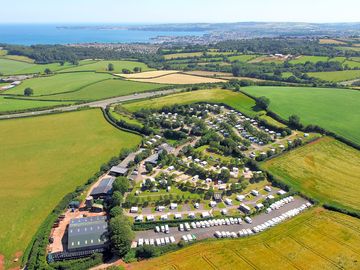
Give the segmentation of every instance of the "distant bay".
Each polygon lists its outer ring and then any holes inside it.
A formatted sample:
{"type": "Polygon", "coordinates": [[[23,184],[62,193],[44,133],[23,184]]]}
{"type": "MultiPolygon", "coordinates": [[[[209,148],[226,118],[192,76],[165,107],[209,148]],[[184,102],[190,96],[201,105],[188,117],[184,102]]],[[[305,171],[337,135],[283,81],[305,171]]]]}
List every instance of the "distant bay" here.
{"type": "Polygon", "coordinates": [[[0,43],[16,44],[23,45],[46,44],[62,44],[85,43],[95,42],[100,43],[146,43],[151,42],[151,39],[160,36],[185,36],[189,35],[194,36],[202,36],[206,32],[196,31],[189,31],[185,32],[177,31],[155,31],[129,30],[127,26],[117,25],[113,25],[113,28],[108,25],[103,28],[92,25],[69,25],[59,24],[55,25],[41,24],[0,24],[0,43]]]}

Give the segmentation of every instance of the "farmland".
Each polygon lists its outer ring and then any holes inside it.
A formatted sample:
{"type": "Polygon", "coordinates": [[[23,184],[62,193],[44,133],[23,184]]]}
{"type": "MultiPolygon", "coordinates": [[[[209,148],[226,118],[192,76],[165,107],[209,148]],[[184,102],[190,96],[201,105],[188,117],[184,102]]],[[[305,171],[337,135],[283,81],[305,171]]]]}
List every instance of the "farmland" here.
{"type": "Polygon", "coordinates": [[[180,58],[188,58],[199,57],[203,56],[203,52],[193,52],[189,53],[182,53],[170,54],[164,55],[164,58],[167,60],[175,59],[180,58]]]}
{"type": "Polygon", "coordinates": [[[96,172],[101,164],[109,160],[111,156],[118,154],[122,148],[132,147],[140,143],[140,137],[117,130],[107,123],[98,109],[85,111],[14,120],[6,120],[0,122],[1,133],[0,138],[2,142],[0,160],[1,182],[0,197],[1,201],[0,222],[0,253],[6,256],[5,268],[9,268],[15,266],[12,262],[16,253],[21,255],[39,226],[44,219],[65,194],[73,191],[75,187],[84,183],[92,174],[96,172]]]}
{"type": "Polygon", "coordinates": [[[250,115],[255,115],[253,108],[255,105],[255,101],[252,99],[240,93],[233,92],[228,90],[216,89],[209,90],[199,90],[195,92],[190,92],[180,93],[163,97],[157,98],[141,101],[124,104],[124,108],[132,112],[137,111],[141,109],[159,109],[165,106],[170,106],[174,104],[189,104],[198,102],[223,103],[228,105],[238,110],[250,115]]]}
{"type": "Polygon", "coordinates": [[[238,55],[234,56],[229,56],[228,59],[232,62],[238,61],[243,62],[247,62],[259,56],[257,55],[238,55]]]}
{"type": "Polygon", "coordinates": [[[346,138],[356,143],[360,144],[360,131],[358,127],[360,126],[360,118],[356,116],[360,114],[358,103],[360,98],[360,92],[352,90],[338,89],[314,88],[290,87],[246,87],[241,90],[255,96],[266,96],[271,100],[270,109],[281,116],[282,118],[287,119],[290,115],[295,114],[301,118],[302,123],[306,125],[313,124],[318,125],[346,138]]]}
{"type": "MultiPolygon", "coordinates": [[[[65,93],[41,97],[42,100],[60,100],[58,101],[66,100],[85,101],[98,100],[118,96],[128,95],[130,94],[159,89],[168,85],[159,85],[148,83],[135,82],[131,81],[127,81],[119,79],[107,79],[83,87],[76,91],[65,93]]],[[[110,75],[103,74],[103,76],[108,76],[110,75]]]]}
{"type": "MultiPolygon", "coordinates": [[[[319,79],[328,81],[337,82],[352,80],[358,78],[360,78],[360,70],[346,70],[342,71],[338,71],[322,72],[313,72],[307,73],[310,77],[314,77],[319,79]]],[[[357,65],[353,63],[349,65],[354,65],[358,66],[357,65]]]]}
{"type": "Polygon", "coordinates": [[[207,241],[187,247],[179,251],[174,252],[161,257],[136,263],[130,264],[130,270],[143,269],[141,270],[164,269],[240,269],[284,269],[334,269],[338,268],[351,269],[359,269],[360,249],[359,244],[360,238],[359,233],[360,223],[358,219],[334,212],[330,212],[317,208],[264,233],[247,239],[231,240],[220,240],[207,241]]]}
{"type": "Polygon", "coordinates": [[[138,78],[146,79],[158,77],[180,72],[176,70],[157,70],[155,71],[150,71],[138,73],[128,74],[120,74],[120,76],[129,79],[140,79],[138,78]]]}
{"type": "Polygon", "coordinates": [[[56,94],[66,92],[76,91],[88,85],[90,85],[96,82],[104,80],[111,78],[111,75],[107,74],[94,73],[90,72],[83,72],[79,73],[73,73],[59,74],[47,77],[34,78],[26,80],[20,85],[7,91],[3,92],[7,94],[19,95],[23,95],[26,88],[32,88],[34,92],[33,96],[43,96],[56,94]]]}
{"type": "Polygon", "coordinates": [[[327,62],[329,58],[330,57],[324,56],[301,56],[296,59],[290,61],[290,63],[295,64],[303,64],[307,62],[311,62],[315,63],[320,61],[327,62]]]}
{"type": "Polygon", "coordinates": [[[79,66],[72,67],[65,70],[63,71],[67,72],[82,71],[109,72],[108,69],[108,64],[112,63],[114,68],[114,70],[110,72],[115,73],[121,73],[123,68],[124,69],[128,69],[132,71],[135,67],[139,67],[144,71],[150,70],[152,69],[148,68],[146,64],[140,62],[132,61],[126,61],[118,60],[110,61],[106,60],[98,61],[91,61],[89,64],[88,60],[84,60],[79,62],[79,66]]]}
{"type": "Polygon", "coordinates": [[[360,210],[360,198],[358,195],[360,191],[360,181],[359,177],[360,173],[360,152],[332,138],[326,137],[315,142],[278,157],[265,162],[263,167],[282,179],[288,184],[323,203],[331,204],[356,210],[360,210]]]}
{"type": "Polygon", "coordinates": [[[50,107],[69,104],[69,102],[63,102],[43,101],[29,100],[15,99],[7,98],[4,96],[0,96],[0,113],[4,112],[13,111],[19,111],[31,109],[50,107]]]}
{"type": "Polygon", "coordinates": [[[225,82],[225,80],[212,78],[182,74],[178,73],[180,74],[173,74],[165,75],[160,77],[145,79],[132,79],[130,80],[141,82],[155,83],[162,84],[180,84],[178,85],[185,84],[195,84],[208,83],[212,83],[225,82]]]}

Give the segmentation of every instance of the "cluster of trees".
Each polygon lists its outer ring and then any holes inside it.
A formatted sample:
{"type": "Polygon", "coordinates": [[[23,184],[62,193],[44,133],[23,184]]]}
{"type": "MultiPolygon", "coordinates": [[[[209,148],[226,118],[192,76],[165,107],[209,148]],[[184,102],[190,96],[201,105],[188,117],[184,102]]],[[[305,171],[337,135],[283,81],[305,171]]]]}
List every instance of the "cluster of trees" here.
{"type": "Polygon", "coordinates": [[[131,224],[127,217],[123,215],[123,211],[121,205],[123,201],[123,197],[126,192],[128,192],[130,185],[129,180],[125,177],[119,177],[114,180],[113,186],[113,193],[111,197],[110,204],[110,209],[109,213],[110,215],[109,228],[111,247],[113,253],[120,257],[124,256],[129,252],[131,245],[132,240],[134,237],[134,232],[132,231],[131,224]]]}

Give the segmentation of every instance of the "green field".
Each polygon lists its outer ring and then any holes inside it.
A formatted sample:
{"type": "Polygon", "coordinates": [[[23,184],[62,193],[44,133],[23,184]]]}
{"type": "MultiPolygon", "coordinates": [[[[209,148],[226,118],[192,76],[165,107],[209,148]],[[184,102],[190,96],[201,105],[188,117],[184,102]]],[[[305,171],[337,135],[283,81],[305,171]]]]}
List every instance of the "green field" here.
{"type": "Polygon", "coordinates": [[[290,63],[295,64],[305,64],[307,62],[311,62],[315,63],[320,61],[325,62],[327,62],[329,58],[330,57],[324,56],[301,56],[298,58],[290,61],[290,63]]]}
{"type": "Polygon", "coordinates": [[[360,62],[354,61],[350,61],[348,60],[346,61],[342,64],[347,65],[351,68],[360,68],[360,62]]]}
{"type": "Polygon", "coordinates": [[[137,111],[143,108],[151,109],[149,108],[159,109],[166,105],[166,106],[170,106],[176,104],[189,104],[199,102],[222,103],[226,104],[246,114],[253,116],[257,114],[252,110],[255,105],[255,101],[243,94],[227,90],[219,89],[212,89],[210,90],[201,90],[190,92],[185,92],[158,98],[124,104],[124,107],[128,110],[132,112],[137,111]]]}
{"type": "Polygon", "coordinates": [[[1,73],[5,75],[9,75],[28,74],[43,73],[46,68],[48,68],[52,71],[57,71],[69,68],[74,66],[69,63],[65,63],[63,66],[58,63],[44,64],[40,64],[29,63],[22,61],[17,61],[9,59],[1,58],[0,59],[0,73],[1,73]]]}
{"type": "Polygon", "coordinates": [[[221,270],[244,269],[355,269],[360,269],[360,220],[341,214],[317,208],[309,211],[267,231],[258,235],[248,238],[229,240],[210,240],[187,247],[175,252],[153,259],[130,264],[129,269],[136,270],[163,270],[167,269],[188,270],[199,269],[204,270],[223,269],[221,270]]]}
{"type": "Polygon", "coordinates": [[[358,210],[360,210],[360,177],[360,152],[332,138],[326,137],[319,140],[275,158],[268,161],[263,164],[263,168],[269,171],[296,189],[321,202],[358,210]]]}
{"type": "Polygon", "coordinates": [[[242,90],[254,96],[266,96],[271,100],[270,109],[281,116],[282,118],[286,119],[293,114],[300,116],[302,123],[306,125],[315,124],[334,132],[356,143],[360,144],[360,116],[360,109],[359,105],[360,99],[360,92],[355,90],[337,89],[315,88],[289,87],[254,87],[244,87],[242,90]]]}
{"type": "Polygon", "coordinates": [[[92,63],[86,63],[87,59],[78,63],[81,65],[70,68],[65,69],[67,70],[63,70],[63,72],[84,71],[85,71],[108,72],[108,64],[111,63],[114,65],[114,71],[110,71],[113,73],[121,73],[123,68],[124,69],[128,69],[132,71],[135,67],[141,67],[143,72],[144,71],[151,70],[146,64],[140,62],[134,61],[127,61],[115,60],[107,61],[109,60],[97,61],[92,61],[92,63]]]}
{"type": "MultiPolygon", "coordinates": [[[[61,101],[72,100],[86,101],[97,100],[113,97],[133,94],[151,90],[155,90],[168,86],[164,84],[163,85],[157,84],[128,81],[119,79],[109,79],[102,81],[86,86],[77,91],[73,92],[41,97],[41,99],[50,100],[57,100],[61,101]]],[[[103,74],[103,76],[111,76],[107,74],[103,74]]]]}
{"type": "Polygon", "coordinates": [[[19,111],[30,109],[43,108],[52,107],[56,106],[69,104],[69,102],[60,102],[46,101],[26,100],[7,98],[4,96],[0,96],[0,112],[19,111]]]}
{"type": "Polygon", "coordinates": [[[334,82],[338,82],[352,80],[358,78],[360,78],[360,70],[346,70],[342,71],[338,71],[322,72],[313,72],[307,73],[310,77],[314,77],[322,80],[334,82]]]}
{"type": "Polygon", "coordinates": [[[1,181],[0,198],[1,203],[0,210],[0,253],[6,257],[5,268],[14,267],[20,263],[13,263],[14,253],[24,251],[40,224],[64,195],[74,190],[77,186],[82,184],[97,171],[100,165],[107,161],[113,156],[118,154],[122,148],[135,147],[142,140],[139,136],[121,131],[116,129],[106,122],[101,111],[96,109],[83,111],[22,119],[0,121],[0,138],[1,142],[0,169],[1,181]]]}
{"type": "Polygon", "coordinates": [[[199,57],[203,56],[203,52],[191,52],[189,53],[180,53],[170,54],[164,55],[164,58],[167,60],[182,58],[188,58],[199,57]]]}
{"type": "Polygon", "coordinates": [[[108,79],[112,77],[110,74],[106,74],[89,72],[80,72],[76,73],[72,73],[58,74],[46,77],[33,78],[26,80],[20,85],[2,93],[17,95],[23,95],[25,89],[29,87],[33,89],[34,93],[33,96],[43,96],[72,91],[76,91],[88,85],[94,84],[96,82],[108,79]]]}
{"type": "MultiPolygon", "coordinates": [[[[9,59],[11,60],[20,61],[28,63],[34,63],[34,60],[30,58],[25,56],[15,55],[4,55],[3,58],[9,59]]],[[[0,54],[1,56],[1,52],[0,54]]]]}
{"type": "Polygon", "coordinates": [[[335,47],[338,49],[344,51],[358,51],[356,52],[360,51],[360,47],[335,47]]]}
{"type": "Polygon", "coordinates": [[[229,56],[228,59],[232,62],[238,61],[242,62],[246,62],[256,58],[257,57],[259,56],[257,55],[237,55],[235,56],[229,56]]]}

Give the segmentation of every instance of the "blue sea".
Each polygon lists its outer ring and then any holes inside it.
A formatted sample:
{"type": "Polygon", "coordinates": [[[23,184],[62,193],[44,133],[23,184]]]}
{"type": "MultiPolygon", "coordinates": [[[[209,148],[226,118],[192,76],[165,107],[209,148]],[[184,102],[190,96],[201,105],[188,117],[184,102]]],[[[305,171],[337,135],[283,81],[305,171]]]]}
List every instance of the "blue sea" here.
{"type": "Polygon", "coordinates": [[[54,24],[50,25],[46,24],[0,24],[0,43],[27,45],[42,44],[59,44],[82,43],[92,42],[105,43],[132,43],[139,42],[144,43],[151,42],[151,38],[159,36],[187,36],[185,35],[200,36],[206,33],[203,32],[181,32],[147,31],[142,31],[122,29],[107,29],[81,28],[70,29],[68,28],[60,28],[66,26],[89,26],[87,25],[74,25],[54,24]]]}

